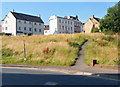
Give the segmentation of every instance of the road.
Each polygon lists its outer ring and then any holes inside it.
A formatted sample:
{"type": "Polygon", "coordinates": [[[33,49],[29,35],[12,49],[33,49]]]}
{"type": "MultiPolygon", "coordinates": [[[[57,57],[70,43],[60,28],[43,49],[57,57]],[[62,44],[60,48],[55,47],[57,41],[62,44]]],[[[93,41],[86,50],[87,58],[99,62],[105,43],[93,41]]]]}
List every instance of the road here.
{"type": "Polygon", "coordinates": [[[3,68],[2,66],[2,71],[0,71],[1,74],[2,72],[2,85],[118,85],[118,81],[106,79],[89,76],[77,75],[70,75],[63,73],[59,72],[45,71],[35,69],[31,69],[15,68],[3,68]]]}

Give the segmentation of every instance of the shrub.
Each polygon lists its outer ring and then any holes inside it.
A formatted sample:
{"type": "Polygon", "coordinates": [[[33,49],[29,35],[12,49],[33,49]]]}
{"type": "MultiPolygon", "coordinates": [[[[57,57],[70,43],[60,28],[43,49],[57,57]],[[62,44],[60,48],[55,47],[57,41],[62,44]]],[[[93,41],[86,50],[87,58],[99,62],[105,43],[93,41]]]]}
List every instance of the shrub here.
{"type": "Polygon", "coordinates": [[[12,49],[8,48],[3,48],[2,51],[2,56],[5,57],[13,56],[13,54],[14,54],[12,49]]]}
{"type": "Polygon", "coordinates": [[[116,40],[114,38],[109,36],[110,37],[103,37],[102,40],[111,41],[116,40]]]}
{"type": "Polygon", "coordinates": [[[103,46],[107,46],[108,44],[108,42],[104,40],[100,40],[99,42],[98,40],[98,45],[103,46]]]}
{"type": "Polygon", "coordinates": [[[69,42],[69,45],[72,47],[77,47],[77,48],[81,46],[76,42],[69,42]]]}
{"type": "Polygon", "coordinates": [[[99,29],[97,28],[92,28],[92,33],[100,32],[99,31],[99,29]]]}

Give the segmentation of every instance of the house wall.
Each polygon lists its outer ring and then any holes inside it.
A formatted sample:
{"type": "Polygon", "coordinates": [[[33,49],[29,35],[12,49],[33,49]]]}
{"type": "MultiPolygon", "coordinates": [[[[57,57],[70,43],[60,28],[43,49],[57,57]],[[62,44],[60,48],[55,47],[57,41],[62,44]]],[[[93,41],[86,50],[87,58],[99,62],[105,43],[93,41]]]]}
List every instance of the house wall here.
{"type": "Polygon", "coordinates": [[[44,35],[49,35],[50,34],[50,30],[44,30],[44,35]]]}
{"type": "Polygon", "coordinates": [[[3,30],[1,30],[5,33],[11,33],[11,34],[16,36],[16,19],[12,14],[10,11],[7,16],[5,18],[2,25],[3,30]]]}
{"type": "Polygon", "coordinates": [[[80,21],[76,21],[75,19],[74,24],[74,32],[77,33],[83,32],[83,25],[80,21]]]}
{"type": "Polygon", "coordinates": [[[11,33],[13,36],[25,34],[27,35],[32,34],[44,34],[44,24],[42,23],[37,22],[33,22],[22,20],[16,19],[10,11],[7,16],[5,18],[2,25],[3,29],[3,32],[7,33],[11,33]],[[31,31],[30,29],[31,27],[31,31]],[[36,32],[35,30],[36,28],[36,32]]]}
{"type": "Polygon", "coordinates": [[[28,35],[33,34],[44,34],[44,30],[43,27],[44,29],[44,24],[42,23],[34,22],[23,20],[21,20],[17,19],[17,35],[21,35],[24,34],[28,35]]]}
{"type": "Polygon", "coordinates": [[[85,33],[91,33],[92,27],[93,29],[93,24],[90,19],[85,23],[84,27],[85,33]]]}
{"type": "Polygon", "coordinates": [[[53,16],[49,18],[49,23],[50,25],[49,26],[50,34],[57,34],[58,33],[57,22],[57,17],[53,16]]]}
{"type": "Polygon", "coordinates": [[[49,19],[50,23],[50,34],[54,34],[65,33],[78,33],[79,32],[80,33],[83,29],[82,23],[80,21],[76,21],[71,19],[66,19],[55,16],[51,16],[49,19]],[[76,25],[75,23],[79,24],[80,25],[76,25]],[[76,30],[78,32],[75,32],[75,28],[76,30]]]}
{"type": "Polygon", "coordinates": [[[91,33],[93,27],[98,28],[99,30],[100,23],[93,18],[93,16],[91,16],[86,23],[85,22],[84,29],[85,33],[91,33]]]}
{"type": "Polygon", "coordinates": [[[66,19],[58,18],[57,23],[58,29],[58,33],[74,33],[74,22],[71,20],[66,19]],[[61,19],[61,23],[60,21],[61,19]]]}

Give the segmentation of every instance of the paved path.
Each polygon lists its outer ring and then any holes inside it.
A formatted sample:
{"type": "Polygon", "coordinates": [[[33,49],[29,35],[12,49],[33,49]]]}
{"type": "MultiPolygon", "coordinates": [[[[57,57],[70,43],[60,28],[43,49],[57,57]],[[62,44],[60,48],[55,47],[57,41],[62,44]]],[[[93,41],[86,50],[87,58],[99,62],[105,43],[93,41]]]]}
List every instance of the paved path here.
{"type": "Polygon", "coordinates": [[[118,70],[105,69],[101,68],[91,67],[86,65],[84,61],[85,56],[84,52],[84,48],[89,42],[89,40],[87,41],[83,44],[79,53],[79,55],[78,59],[73,67],[71,67],[71,68],[81,71],[93,73],[118,73],[118,70]]]}

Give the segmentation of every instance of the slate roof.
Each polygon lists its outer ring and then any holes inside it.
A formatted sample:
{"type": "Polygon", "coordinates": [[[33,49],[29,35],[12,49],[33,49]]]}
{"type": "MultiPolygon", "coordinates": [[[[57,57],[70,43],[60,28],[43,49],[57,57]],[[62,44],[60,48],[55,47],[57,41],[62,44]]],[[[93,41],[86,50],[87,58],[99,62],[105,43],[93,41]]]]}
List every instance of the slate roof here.
{"type": "Polygon", "coordinates": [[[99,22],[100,22],[100,18],[93,17],[95,18],[93,19],[95,19],[99,22]]]}
{"type": "Polygon", "coordinates": [[[40,17],[36,16],[29,15],[21,13],[13,12],[11,10],[11,12],[14,16],[16,19],[24,20],[34,22],[44,23],[40,17]]]}

